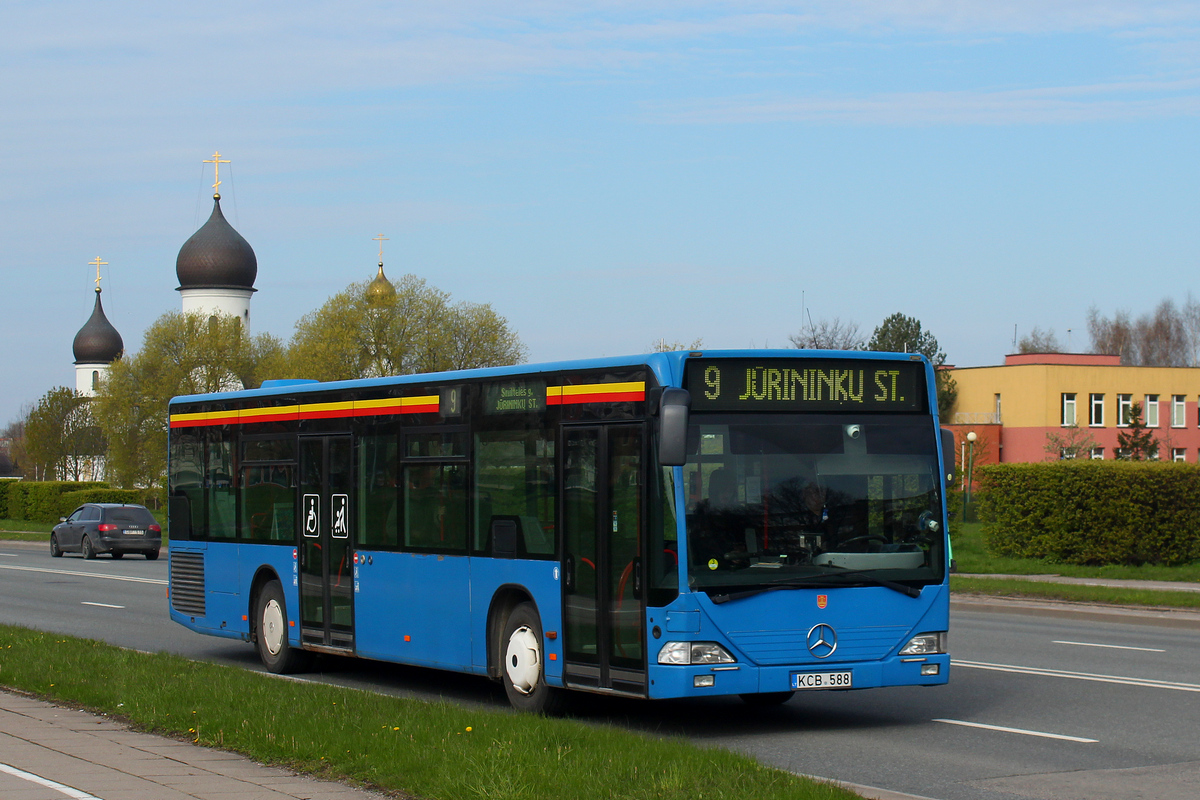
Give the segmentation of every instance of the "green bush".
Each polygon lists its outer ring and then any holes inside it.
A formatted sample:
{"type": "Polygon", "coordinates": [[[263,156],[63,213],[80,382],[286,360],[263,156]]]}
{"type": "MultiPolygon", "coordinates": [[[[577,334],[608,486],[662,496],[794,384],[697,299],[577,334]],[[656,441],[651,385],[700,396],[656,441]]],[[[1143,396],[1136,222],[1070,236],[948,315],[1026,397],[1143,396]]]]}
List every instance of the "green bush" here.
{"type": "Polygon", "coordinates": [[[142,504],[144,494],[143,490],[100,488],[65,492],[60,497],[59,513],[55,518],[69,515],[75,509],[85,503],[109,503],[142,504]]]}
{"type": "Polygon", "coordinates": [[[1200,560],[1200,466],[1167,462],[1106,462],[1093,459],[1034,464],[1005,464],[980,467],[977,473],[981,487],[979,508],[987,550],[991,555],[1041,559],[1053,562],[1086,565],[1117,564],[1147,564],[1176,565],[1200,560]]]}
{"type": "Polygon", "coordinates": [[[103,482],[50,481],[42,482],[18,481],[3,487],[6,491],[8,519],[23,519],[44,522],[56,522],[61,515],[62,495],[66,492],[72,492],[86,489],[107,488],[107,484],[103,482]]]}

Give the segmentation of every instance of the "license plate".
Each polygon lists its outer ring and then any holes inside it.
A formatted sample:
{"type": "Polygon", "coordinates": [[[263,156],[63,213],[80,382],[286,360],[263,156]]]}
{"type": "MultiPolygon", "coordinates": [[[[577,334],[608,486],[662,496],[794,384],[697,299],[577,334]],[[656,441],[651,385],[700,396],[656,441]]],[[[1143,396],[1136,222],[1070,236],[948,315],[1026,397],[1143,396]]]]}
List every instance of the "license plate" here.
{"type": "Polygon", "coordinates": [[[852,688],[852,671],[841,671],[837,672],[815,672],[791,673],[791,688],[800,690],[809,689],[819,689],[852,688]]]}
{"type": "Polygon", "coordinates": [[[144,534],[144,530],[134,529],[124,529],[123,534],[128,536],[135,535],[139,536],[144,534]]]}

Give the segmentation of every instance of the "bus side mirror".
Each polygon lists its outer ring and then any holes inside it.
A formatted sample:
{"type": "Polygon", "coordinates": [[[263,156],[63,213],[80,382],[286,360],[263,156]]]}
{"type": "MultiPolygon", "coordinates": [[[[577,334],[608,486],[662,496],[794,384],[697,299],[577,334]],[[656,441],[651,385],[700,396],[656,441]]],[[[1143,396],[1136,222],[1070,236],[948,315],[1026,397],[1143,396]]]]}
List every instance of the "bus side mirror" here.
{"type": "Polygon", "coordinates": [[[667,388],[662,391],[659,401],[659,461],[662,466],[681,466],[685,463],[687,454],[687,436],[690,402],[690,395],[686,390],[679,388],[667,388]]]}
{"type": "Polygon", "coordinates": [[[946,472],[945,479],[946,486],[952,486],[955,479],[955,473],[954,469],[956,449],[954,435],[953,431],[945,428],[940,428],[942,456],[946,472]]]}

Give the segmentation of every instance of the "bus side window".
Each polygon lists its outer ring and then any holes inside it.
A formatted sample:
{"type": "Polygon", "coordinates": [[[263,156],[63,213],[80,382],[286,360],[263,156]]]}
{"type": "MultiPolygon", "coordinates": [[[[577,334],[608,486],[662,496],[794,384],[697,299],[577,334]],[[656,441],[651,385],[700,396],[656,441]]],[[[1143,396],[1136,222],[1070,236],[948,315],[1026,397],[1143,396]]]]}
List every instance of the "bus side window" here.
{"type": "Polygon", "coordinates": [[[520,558],[553,558],[555,554],[555,527],[557,495],[554,464],[555,452],[553,434],[549,431],[522,429],[479,432],[475,438],[475,478],[474,493],[475,529],[473,545],[474,552],[485,553],[494,549],[493,521],[500,519],[514,522],[517,545],[514,556],[520,558]]]}
{"type": "Polygon", "coordinates": [[[457,554],[466,552],[466,463],[435,463],[431,464],[409,464],[404,466],[404,493],[405,547],[420,551],[457,554]]]}

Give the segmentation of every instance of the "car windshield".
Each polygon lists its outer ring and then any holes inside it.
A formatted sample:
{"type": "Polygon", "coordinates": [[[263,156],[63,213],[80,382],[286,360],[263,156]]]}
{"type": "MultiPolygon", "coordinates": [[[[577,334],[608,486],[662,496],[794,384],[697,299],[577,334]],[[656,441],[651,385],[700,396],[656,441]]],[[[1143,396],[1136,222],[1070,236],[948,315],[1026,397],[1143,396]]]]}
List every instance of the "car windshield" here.
{"type": "Polygon", "coordinates": [[[105,516],[106,521],[114,524],[144,527],[155,524],[155,520],[149,511],[143,507],[121,507],[107,509],[105,516]]]}
{"type": "Polygon", "coordinates": [[[689,585],[712,592],[789,585],[833,586],[888,581],[916,585],[941,582],[945,571],[941,492],[934,425],[930,416],[696,415],[691,419],[688,460],[684,468],[687,513],[689,585]]]}

